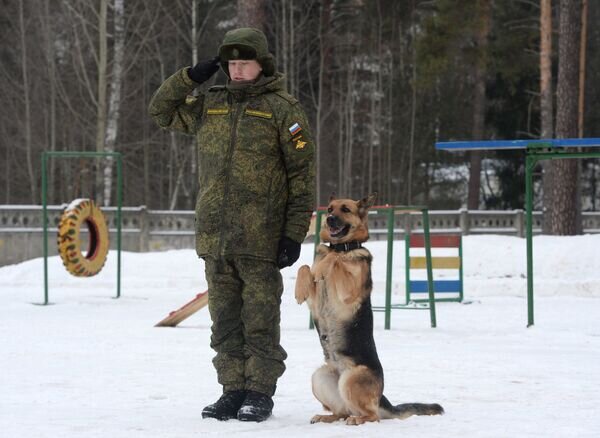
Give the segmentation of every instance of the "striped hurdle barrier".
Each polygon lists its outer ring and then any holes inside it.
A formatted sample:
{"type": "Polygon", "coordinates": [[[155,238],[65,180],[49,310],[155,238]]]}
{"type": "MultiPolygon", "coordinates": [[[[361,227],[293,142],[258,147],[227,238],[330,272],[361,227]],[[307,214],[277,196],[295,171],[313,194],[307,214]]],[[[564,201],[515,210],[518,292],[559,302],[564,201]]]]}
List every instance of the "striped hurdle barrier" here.
{"type": "MultiPolygon", "coordinates": [[[[434,301],[439,302],[463,302],[462,236],[458,234],[436,234],[430,236],[430,244],[432,253],[431,260],[434,273],[433,277],[434,301]],[[435,273],[440,270],[454,270],[459,279],[436,279],[435,273]],[[436,255],[440,248],[455,249],[456,255],[436,255]]],[[[424,234],[407,234],[405,238],[406,302],[428,302],[428,281],[424,279],[411,279],[412,274],[427,269],[426,256],[414,254],[419,251],[424,252],[425,246],[424,234]]]]}

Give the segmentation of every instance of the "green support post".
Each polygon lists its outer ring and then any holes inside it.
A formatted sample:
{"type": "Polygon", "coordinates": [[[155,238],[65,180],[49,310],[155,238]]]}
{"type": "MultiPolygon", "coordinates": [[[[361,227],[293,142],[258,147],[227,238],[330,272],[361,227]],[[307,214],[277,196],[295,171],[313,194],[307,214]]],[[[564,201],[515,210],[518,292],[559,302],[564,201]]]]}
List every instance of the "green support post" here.
{"type": "MultiPolygon", "coordinates": [[[[315,215],[316,213],[315,222],[315,236],[314,241],[315,243],[314,248],[313,259],[316,257],[317,249],[320,243],[320,234],[322,219],[322,215],[325,211],[317,209],[315,215]]],[[[309,312],[309,329],[314,329],[314,322],[311,314],[309,312]]]]}
{"type": "Polygon", "coordinates": [[[430,313],[431,327],[436,328],[436,315],[435,302],[434,289],[432,265],[431,250],[429,226],[429,218],[427,209],[423,207],[422,211],[425,246],[427,271],[429,304],[430,308],[430,313]]]}
{"type": "Polygon", "coordinates": [[[386,287],[385,291],[386,295],[385,302],[385,329],[389,331],[391,324],[391,311],[392,275],[394,232],[394,208],[390,206],[387,212],[387,241],[386,276],[386,287]]]}
{"type": "Polygon", "coordinates": [[[122,243],[121,239],[122,235],[122,168],[122,161],[120,153],[117,160],[117,213],[116,217],[117,223],[117,291],[116,299],[120,298],[121,294],[121,247],[122,243]]]}
{"type": "MultiPolygon", "coordinates": [[[[43,305],[49,305],[48,290],[48,226],[47,203],[47,167],[48,157],[67,158],[87,158],[112,157],[117,159],[117,212],[116,216],[117,224],[117,292],[115,298],[121,297],[121,247],[122,217],[122,155],[118,152],[97,152],[85,151],[81,152],[61,151],[44,151],[41,158],[42,166],[42,209],[44,264],[44,300],[43,305]]],[[[108,227],[110,230],[110,223],[108,227]]]]}
{"type": "Polygon", "coordinates": [[[322,222],[322,218],[323,210],[318,210],[316,211],[315,224],[315,239],[314,237],[315,242],[313,258],[316,256],[318,245],[319,247],[320,241],[320,233],[322,222]]]}
{"type": "Polygon", "coordinates": [[[405,301],[408,306],[410,299],[410,244],[411,236],[410,232],[406,232],[405,235],[405,294],[405,301]]]}
{"type": "Polygon", "coordinates": [[[464,290],[463,269],[463,261],[462,240],[462,234],[458,237],[460,237],[460,242],[458,250],[459,260],[460,260],[459,275],[460,286],[459,297],[459,302],[462,303],[464,298],[464,290]]]}
{"type": "Polygon", "coordinates": [[[42,220],[43,226],[43,243],[44,265],[44,300],[43,305],[48,305],[49,301],[48,294],[48,248],[47,229],[48,227],[47,220],[47,155],[45,151],[42,155],[42,200],[43,216],[42,220]]]}
{"type": "Polygon", "coordinates": [[[534,317],[533,274],[533,243],[532,239],[533,229],[533,213],[532,215],[533,205],[532,172],[537,160],[532,156],[527,153],[526,158],[526,241],[527,269],[527,292],[528,314],[528,322],[527,327],[534,325],[534,317]]]}

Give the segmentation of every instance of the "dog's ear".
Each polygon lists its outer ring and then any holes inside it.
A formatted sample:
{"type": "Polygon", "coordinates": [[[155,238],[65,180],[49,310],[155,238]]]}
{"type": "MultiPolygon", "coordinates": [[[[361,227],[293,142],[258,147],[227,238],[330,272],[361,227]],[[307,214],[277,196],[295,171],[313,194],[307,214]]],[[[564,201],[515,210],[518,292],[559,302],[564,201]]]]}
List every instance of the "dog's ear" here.
{"type": "Polygon", "coordinates": [[[329,202],[328,200],[329,203],[336,199],[336,193],[334,192],[332,192],[329,198],[329,202]]]}
{"type": "Polygon", "coordinates": [[[377,192],[374,192],[367,197],[366,197],[360,200],[357,205],[358,205],[359,210],[365,210],[373,206],[376,200],[377,196],[377,192]]]}

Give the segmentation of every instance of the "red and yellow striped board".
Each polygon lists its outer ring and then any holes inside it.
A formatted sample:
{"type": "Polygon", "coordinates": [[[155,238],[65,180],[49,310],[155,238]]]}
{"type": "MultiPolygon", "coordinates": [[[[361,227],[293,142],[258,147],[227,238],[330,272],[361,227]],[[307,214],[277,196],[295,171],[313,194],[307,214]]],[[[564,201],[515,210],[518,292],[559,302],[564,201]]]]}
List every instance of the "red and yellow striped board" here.
{"type": "MultiPolygon", "coordinates": [[[[460,245],[460,235],[430,235],[430,243],[431,247],[442,248],[458,248],[460,245]]],[[[421,248],[425,247],[425,240],[423,234],[414,234],[410,236],[410,247],[415,248],[421,248]]]]}

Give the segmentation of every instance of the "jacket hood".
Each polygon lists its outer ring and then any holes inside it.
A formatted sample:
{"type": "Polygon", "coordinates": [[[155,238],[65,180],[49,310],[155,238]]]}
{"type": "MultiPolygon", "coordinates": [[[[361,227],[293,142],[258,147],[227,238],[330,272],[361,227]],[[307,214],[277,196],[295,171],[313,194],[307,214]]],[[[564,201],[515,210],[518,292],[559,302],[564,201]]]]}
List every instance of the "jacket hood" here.
{"type": "Polygon", "coordinates": [[[253,28],[239,28],[227,32],[225,36],[222,44],[219,48],[218,52],[221,62],[221,67],[229,78],[228,63],[229,60],[243,59],[248,60],[255,60],[260,63],[265,76],[273,76],[275,73],[275,65],[273,56],[268,52],[268,43],[265,34],[260,30],[253,28]]]}

